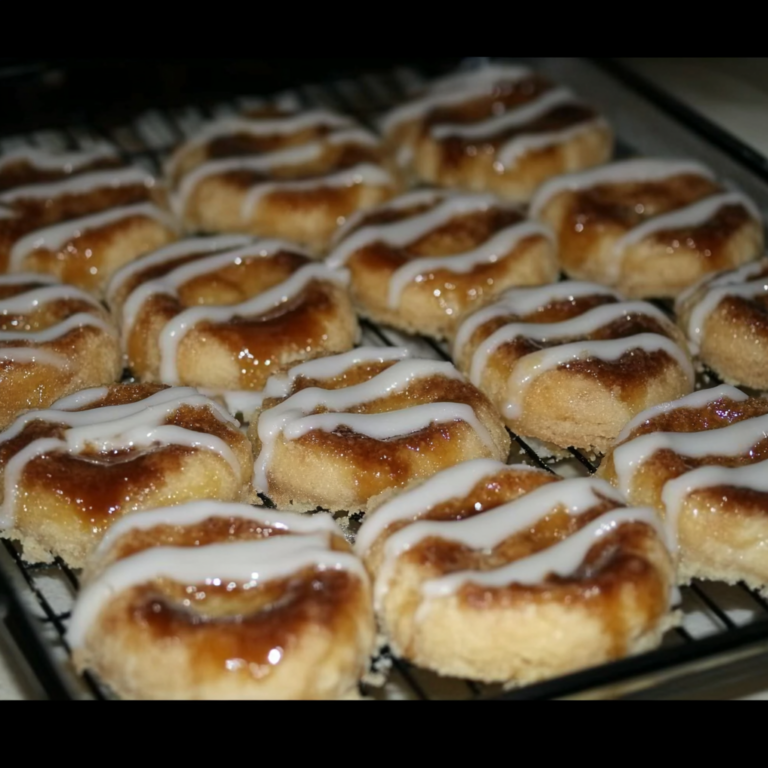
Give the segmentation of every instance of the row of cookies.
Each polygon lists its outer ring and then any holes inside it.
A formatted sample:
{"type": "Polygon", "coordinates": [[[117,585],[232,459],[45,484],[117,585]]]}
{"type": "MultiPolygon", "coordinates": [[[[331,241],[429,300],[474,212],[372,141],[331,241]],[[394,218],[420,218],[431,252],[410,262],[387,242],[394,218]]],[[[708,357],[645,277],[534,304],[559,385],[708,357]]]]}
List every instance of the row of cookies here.
{"type": "Polygon", "coordinates": [[[673,621],[673,564],[653,510],[627,509],[607,484],[592,480],[560,482],[548,473],[504,464],[510,440],[486,400],[448,365],[408,359],[404,351],[373,350],[310,363],[269,383],[270,398],[253,434],[256,474],[263,473],[278,499],[302,493],[357,494],[343,505],[369,511],[359,536],[357,561],[330,517],[300,515],[225,503],[253,498],[251,445],[233,419],[215,403],[190,390],[128,385],[83,392],[44,412],[31,412],[0,437],[3,536],[23,539],[26,559],[47,559],[53,551],[86,571],[83,590],[75,608],[69,637],[78,666],[93,670],[120,694],[132,698],[333,698],[353,694],[374,650],[374,608],[395,653],[431,670],[486,682],[524,684],[655,647],[673,621]],[[327,412],[341,400],[350,413],[327,412]],[[575,652],[572,640],[577,629],[582,640],[575,652]]]}

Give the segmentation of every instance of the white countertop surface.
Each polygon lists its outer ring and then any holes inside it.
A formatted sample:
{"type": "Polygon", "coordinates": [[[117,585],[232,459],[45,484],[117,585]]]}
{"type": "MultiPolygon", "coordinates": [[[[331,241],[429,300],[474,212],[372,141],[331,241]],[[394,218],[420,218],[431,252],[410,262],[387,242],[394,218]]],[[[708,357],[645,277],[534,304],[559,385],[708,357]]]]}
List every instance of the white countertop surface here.
{"type": "MultiPolygon", "coordinates": [[[[768,155],[768,59],[749,58],[745,59],[625,59],[637,70],[662,84],[673,94],[727,129],[758,150],[768,155]]],[[[15,649],[7,648],[0,632],[0,700],[19,700],[39,697],[39,693],[24,679],[23,663],[15,649]]],[[[736,695],[768,701],[768,694],[745,691],[736,695]]]]}

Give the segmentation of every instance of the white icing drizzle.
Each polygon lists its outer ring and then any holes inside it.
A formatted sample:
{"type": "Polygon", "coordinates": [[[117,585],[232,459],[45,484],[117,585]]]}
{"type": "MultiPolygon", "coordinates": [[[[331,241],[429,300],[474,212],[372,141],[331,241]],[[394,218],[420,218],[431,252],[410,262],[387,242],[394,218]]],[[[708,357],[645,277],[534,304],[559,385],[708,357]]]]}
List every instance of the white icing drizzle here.
{"type": "Polygon", "coordinates": [[[60,171],[66,173],[71,173],[83,167],[104,159],[117,159],[117,154],[115,149],[111,144],[103,143],[84,151],[64,153],[55,153],[45,150],[33,148],[22,148],[5,153],[0,158],[0,172],[10,165],[20,162],[26,162],[38,169],[60,171]]]}
{"type": "Polygon", "coordinates": [[[380,166],[370,163],[362,163],[351,168],[342,170],[336,173],[317,178],[295,181],[272,181],[258,184],[249,191],[243,203],[241,214],[243,221],[250,220],[261,203],[265,198],[277,192],[284,193],[296,193],[319,188],[349,188],[362,185],[377,187],[383,187],[395,184],[391,174],[380,166]]]}
{"type": "Polygon", "coordinates": [[[399,309],[402,299],[402,295],[406,288],[423,276],[439,270],[446,270],[454,274],[468,274],[481,265],[494,264],[513,255],[520,244],[525,240],[532,237],[540,237],[555,242],[555,234],[546,226],[532,221],[523,221],[498,233],[485,243],[471,252],[444,257],[414,259],[398,270],[392,277],[390,285],[389,305],[392,310],[399,309]]]}
{"type": "MultiPolygon", "coordinates": [[[[763,261],[756,264],[751,264],[735,272],[729,272],[717,279],[711,281],[702,297],[691,312],[688,327],[688,336],[699,351],[707,321],[725,299],[731,297],[749,300],[768,293],[768,263],[763,261]],[[756,275],[760,275],[760,279],[749,282],[743,282],[756,275]]],[[[690,293],[678,302],[677,307],[678,313],[686,301],[690,299],[690,293]]],[[[698,284],[696,290],[701,288],[703,284],[698,284]]]]}
{"type": "Polygon", "coordinates": [[[55,277],[47,275],[35,273],[19,273],[11,275],[0,275],[0,286],[37,285],[61,285],[60,281],[55,277]]]}
{"type": "Polygon", "coordinates": [[[534,100],[478,123],[462,124],[443,124],[435,126],[430,130],[433,138],[439,141],[454,137],[466,140],[489,140],[506,131],[526,125],[543,116],[555,108],[567,104],[578,103],[574,94],[569,88],[556,88],[545,92],[534,100]]]}
{"type": "Polygon", "coordinates": [[[111,280],[106,292],[108,304],[113,305],[119,292],[128,281],[145,271],[164,265],[174,260],[189,256],[211,254],[244,247],[253,242],[252,237],[238,236],[216,236],[185,239],[165,247],[131,262],[118,271],[111,280]]]}
{"type": "Polygon", "coordinates": [[[531,557],[517,561],[503,568],[488,572],[468,572],[455,574],[425,583],[422,588],[422,595],[427,601],[454,596],[468,583],[490,589],[506,587],[515,584],[534,586],[541,584],[546,578],[553,575],[563,577],[572,576],[583,563],[592,548],[607,536],[611,535],[624,525],[634,523],[643,523],[654,528],[663,540],[665,533],[653,509],[619,509],[608,513],[564,541],[531,557]]]}
{"type": "MultiPolygon", "coordinates": [[[[71,454],[78,454],[87,446],[95,446],[102,451],[149,447],[153,445],[179,445],[206,450],[218,454],[229,464],[236,476],[240,477],[241,467],[233,451],[227,443],[213,435],[162,424],[183,406],[196,408],[207,407],[221,421],[237,428],[239,424],[217,404],[201,396],[193,389],[163,390],[148,399],[139,402],[78,412],[50,410],[29,412],[21,417],[6,431],[0,435],[0,443],[5,443],[20,435],[28,424],[39,421],[66,426],[62,439],[43,439],[35,441],[10,459],[5,468],[4,479],[5,494],[0,510],[0,528],[13,527],[16,499],[23,472],[30,461],[47,453],[62,451],[71,454]]],[[[68,406],[92,404],[97,393],[104,393],[103,389],[82,393],[77,402],[71,398],[63,403],[68,406]]]]}
{"type": "Polygon", "coordinates": [[[260,392],[240,391],[231,391],[216,389],[201,389],[201,394],[214,399],[218,398],[222,400],[229,413],[234,416],[243,415],[246,423],[250,423],[250,417],[262,408],[263,403],[265,399],[264,393],[260,392]]]}
{"type": "Polygon", "coordinates": [[[578,192],[598,186],[631,183],[645,183],[665,180],[685,175],[693,175],[713,180],[715,177],[712,171],[704,165],[695,161],[684,160],[642,159],[633,159],[612,164],[583,172],[561,176],[546,182],[535,196],[531,204],[530,215],[535,218],[539,218],[545,208],[553,198],[566,191],[578,192]]]}
{"type": "Polygon", "coordinates": [[[332,129],[351,128],[355,123],[348,117],[323,110],[314,110],[298,114],[283,117],[263,118],[228,117],[212,121],[204,126],[174,154],[166,165],[165,173],[173,177],[177,174],[184,157],[193,151],[204,147],[217,139],[231,136],[242,135],[257,137],[286,136],[303,132],[310,129],[327,127],[332,129]]]}
{"type": "Polygon", "coordinates": [[[449,197],[456,194],[449,191],[425,189],[410,192],[402,195],[372,209],[356,211],[349,217],[344,225],[337,230],[332,239],[332,244],[335,248],[363,223],[365,219],[373,215],[385,212],[397,212],[426,205],[433,207],[449,197]]]}
{"type": "Polygon", "coordinates": [[[439,80],[432,84],[426,96],[400,106],[388,114],[381,122],[380,128],[384,134],[388,134],[399,128],[404,124],[424,119],[429,113],[437,109],[461,105],[468,101],[492,94],[498,85],[505,82],[515,83],[524,80],[532,75],[531,69],[515,66],[492,66],[469,73],[463,73],[439,80]]]}
{"type": "Polygon", "coordinates": [[[768,439],[768,416],[763,416],[737,423],[723,429],[691,433],[654,433],[641,436],[617,448],[614,454],[614,461],[620,490],[628,497],[631,495],[634,476],[644,464],[660,451],[670,450],[680,455],[694,459],[700,459],[715,456],[733,458],[747,454],[759,443],[768,439]]]}
{"type": "MultiPolygon", "coordinates": [[[[183,216],[188,206],[190,198],[201,182],[209,178],[235,172],[247,172],[268,174],[277,169],[305,165],[321,158],[329,145],[370,143],[367,138],[362,141],[360,128],[349,131],[343,131],[320,140],[287,149],[255,156],[251,155],[205,162],[184,176],[173,199],[173,208],[177,215],[183,216]]],[[[320,184],[322,177],[315,182],[320,184]]]]}
{"type": "Polygon", "coordinates": [[[86,641],[88,631],[106,605],[127,590],[162,579],[167,579],[186,586],[219,585],[226,581],[250,586],[263,585],[311,568],[324,572],[334,571],[351,573],[367,584],[367,577],[360,561],[351,554],[332,551],[329,546],[330,534],[282,536],[264,540],[213,545],[196,548],[176,548],[170,547],[150,549],[116,563],[83,590],[76,604],[68,636],[69,645],[76,649],[82,647],[86,641]]]}
{"type": "Polygon", "coordinates": [[[745,488],[768,495],[768,461],[752,465],[737,468],[715,467],[703,467],[667,483],[664,489],[662,498],[666,509],[668,526],[675,535],[679,535],[679,520],[685,505],[690,496],[700,491],[721,486],[728,488],[745,488]]]}
{"type": "Polygon", "coordinates": [[[401,221],[383,225],[373,225],[360,229],[339,245],[325,262],[332,268],[344,267],[356,252],[377,242],[384,242],[394,248],[404,248],[418,241],[433,231],[448,224],[453,218],[487,211],[501,205],[498,199],[490,195],[454,195],[442,202],[435,208],[423,214],[401,221]]]}
{"type": "Polygon", "coordinates": [[[176,231],[178,227],[171,217],[155,205],[148,203],[110,209],[99,214],[65,222],[35,231],[17,241],[10,252],[9,271],[17,271],[22,268],[24,260],[34,251],[44,249],[52,251],[60,250],[69,242],[77,239],[88,232],[107,227],[126,219],[139,217],[153,220],[167,228],[176,231]]]}
{"type": "Polygon", "coordinates": [[[307,516],[252,507],[244,504],[219,502],[206,500],[188,503],[180,506],[135,513],[121,518],[109,529],[96,551],[95,557],[106,554],[118,540],[133,532],[140,531],[144,532],[160,527],[172,526],[181,528],[199,525],[210,520],[240,520],[253,522],[264,527],[288,533],[309,534],[327,533],[343,538],[343,532],[331,516],[322,514],[307,516]]]}
{"type": "Polygon", "coordinates": [[[175,384],[179,383],[178,364],[178,349],[181,342],[190,331],[201,322],[226,323],[237,317],[250,317],[257,318],[296,298],[314,281],[321,281],[343,286],[349,286],[350,276],[347,271],[333,271],[320,264],[311,264],[299,270],[287,281],[243,304],[226,307],[196,307],[182,312],[164,327],[159,342],[161,357],[161,380],[167,384],[175,384]]]}
{"type": "Polygon", "coordinates": [[[8,219],[13,219],[18,217],[17,212],[7,208],[0,206],[0,221],[8,219]]]}
{"type": "Polygon", "coordinates": [[[119,169],[109,169],[77,176],[47,184],[36,184],[13,189],[0,195],[0,203],[7,205],[26,200],[52,200],[67,195],[82,195],[103,189],[142,185],[150,189],[156,182],[154,177],[144,170],[132,167],[119,169]]]}
{"type": "Polygon", "coordinates": [[[462,382],[464,378],[451,364],[424,360],[404,360],[367,382],[343,390],[329,391],[316,388],[303,390],[262,415],[258,425],[258,432],[262,445],[262,451],[256,463],[255,489],[269,493],[268,471],[277,440],[282,434],[287,440],[296,439],[314,430],[333,431],[343,424],[359,434],[382,440],[415,434],[436,423],[462,421],[468,424],[489,449],[494,450],[494,443],[487,429],[482,425],[471,407],[455,403],[435,403],[383,414],[351,414],[343,412],[405,390],[414,382],[421,379],[438,376],[462,382]],[[330,413],[312,416],[320,408],[330,413]]]}
{"type": "Polygon", "coordinates": [[[110,388],[106,386],[82,391],[61,399],[51,406],[51,411],[75,411],[92,406],[106,398],[109,394],[110,388]]]}
{"type": "Polygon", "coordinates": [[[746,402],[750,398],[738,389],[728,385],[723,385],[716,388],[696,392],[679,400],[654,406],[640,414],[628,424],[616,441],[616,445],[626,441],[634,431],[644,424],[660,416],[682,409],[701,409],[722,399],[729,399],[735,402],[746,402]]]}
{"type": "Polygon", "coordinates": [[[760,214],[755,204],[747,196],[735,191],[712,196],[687,207],[662,215],[654,217],[630,231],[614,245],[614,259],[609,266],[610,276],[615,279],[620,271],[622,261],[626,253],[630,248],[663,232],[702,227],[726,207],[738,205],[744,208],[755,220],[760,220],[760,214]]]}
{"type": "Polygon", "coordinates": [[[53,342],[65,336],[74,330],[86,327],[94,327],[111,336],[116,336],[115,329],[100,317],[86,313],[79,313],[68,318],[62,322],[42,331],[34,332],[20,332],[16,331],[0,332],[0,344],[7,343],[17,343],[22,342],[32,344],[44,344],[53,342]]]}
{"type": "Polygon", "coordinates": [[[512,289],[502,294],[498,302],[470,316],[461,326],[454,342],[454,357],[458,357],[477,331],[492,320],[507,315],[522,317],[530,315],[542,308],[556,302],[603,296],[613,298],[619,302],[623,300],[620,294],[606,287],[591,283],[566,281],[542,287],[512,289]]]}
{"type": "Polygon", "coordinates": [[[102,309],[100,303],[87,293],[73,286],[57,284],[35,289],[7,299],[0,299],[0,316],[4,315],[29,314],[41,307],[59,301],[75,300],[84,302],[96,308],[102,309]]]}
{"type": "Polygon", "coordinates": [[[358,534],[356,541],[356,553],[363,558],[367,556],[375,543],[384,532],[398,522],[412,521],[436,507],[453,500],[468,497],[471,492],[485,480],[489,480],[502,473],[518,473],[547,474],[542,470],[536,470],[527,466],[519,466],[509,467],[498,461],[481,459],[465,463],[440,473],[412,490],[404,492],[382,506],[373,513],[368,515],[358,534]]]}
{"type": "Polygon", "coordinates": [[[273,377],[268,381],[263,394],[264,399],[281,399],[289,395],[299,378],[323,381],[335,378],[360,365],[402,361],[411,358],[412,354],[407,348],[377,348],[371,347],[356,349],[344,354],[320,359],[301,364],[287,372],[273,377]]]}

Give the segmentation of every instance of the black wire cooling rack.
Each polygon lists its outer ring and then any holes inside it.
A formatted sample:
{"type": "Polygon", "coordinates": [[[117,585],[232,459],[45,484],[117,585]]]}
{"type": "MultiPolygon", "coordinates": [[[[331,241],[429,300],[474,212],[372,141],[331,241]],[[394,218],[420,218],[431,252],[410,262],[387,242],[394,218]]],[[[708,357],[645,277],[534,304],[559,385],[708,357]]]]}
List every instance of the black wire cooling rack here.
{"type": "MultiPolygon", "coordinates": [[[[682,626],[669,634],[661,651],[515,691],[440,678],[394,659],[384,651],[375,666],[380,680],[364,687],[363,694],[377,699],[458,700],[476,699],[637,698],[729,697],[745,682],[768,689],[768,600],[745,586],[697,583],[683,590],[682,626]]],[[[763,209],[768,209],[768,162],[719,128],[611,60],[543,60],[531,62],[563,83],[572,84],[619,125],[621,155],[658,153],[659,135],[666,143],[666,154],[695,154],[754,195],[763,209]]],[[[76,676],[71,666],[66,639],[68,620],[79,586],[78,575],[60,561],[39,567],[25,564],[16,545],[4,541],[0,550],[0,621],[20,651],[45,696],[52,699],[110,698],[109,692],[90,676],[76,676]]],[[[167,153],[211,118],[232,115],[254,104],[252,97],[199,105],[150,110],[120,125],[91,118],[73,119],[66,127],[0,137],[0,149],[9,150],[23,145],[65,150],[83,148],[105,140],[112,142],[125,161],[159,171],[167,153]]],[[[403,68],[381,73],[339,79],[269,96],[273,100],[297,107],[320,106],[352,114],[367,123],[424,84],[424,72],[403,68]]],[[[588,476],[598,469],[590,458],[572,449],[570,461],[553,464],[535,444],[513,435],[515,450],[512,463],[526,463],[566,477],[588,476]]],[[[405,346],[426,358],[450,359],[447,348],[428,339],[411,337],[364,321],[364,344],[378,346],[405,346]]],[[[478,66],[486,57],[472,57],[463,66],[478,66]]],[[[704,375],[702,386],[716,385],[715,377],[704,375]]]]}

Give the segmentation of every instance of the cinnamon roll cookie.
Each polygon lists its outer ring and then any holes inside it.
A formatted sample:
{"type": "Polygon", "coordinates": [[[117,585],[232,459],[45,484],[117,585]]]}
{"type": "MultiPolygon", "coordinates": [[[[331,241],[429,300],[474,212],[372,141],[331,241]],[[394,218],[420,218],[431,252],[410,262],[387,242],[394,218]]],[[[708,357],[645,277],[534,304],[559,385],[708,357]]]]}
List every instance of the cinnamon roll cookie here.
{"type": "Polygon", "coordinates": [[[559,268],[553,234],[543,225],[525,220],[520,211],[487,195],[453,195],[443,192],[424,191],[405,195],[373,211],[357,215],[341,233],[327,264],[333,267],[347,266],[352,274],[352,292],[360,312],[371,319],[400,329],[441,339],[454,336],[460,316],[484,304],[507,288],[524,285],[539,285],[553,282],[559,277],[559,268]]]}
{"type": "Polygon", "coordinates": [[[250,433],[256,449],[256,489],[281,507],[303,511],[323,508],[333,512],[365,512],[371,499],[388,489],[400,488],[462,462],[479,458],[508,459],[512,442],[491,403],[450,364],[411,359],[407,349],[359,349],[342,356],[311,362],[273,379],[267,384],[261,409],[252,417],[250,433]]]}
{"type": "Polygon", "coordinates": [[[84,588],[76,604],[68,637],[78,669],[93,671],[121,697],[142,700],[330,700],[357,696],[357,686],[368,668],[376,636],[368,576],[329,516],[304,517],[215,502],[205,502],[133,515],[117,523],[104,540],[85,575],[84,588]]]}
{"type": "Polygon", "coordinates": [[[455,340],[454,357],[458,366],[500,409],[510,429],[523,436],[535,438],[556,447],[605,452],[629,420],[650,406],[693,392],[694,372],[682,334],[662,312],[647,302],[625,302],[612,290],[588,283],[566,282],[543,288],[511,290],[497,303],[466,319],[455,340]]]}
{"type": "Polygon", "coordinates": [[[109,277],[124,264],[145,253],[160,247],[176,239],[177,229],[172,217],[162,208],[164,195],[151,175],[140,169],[131,167],[114,167],[117,161],[101,150],[95,152],[57,155],[37,151],[0,157],[0,263],[0,272],[33,272],[53,275],[59,279],[99,295],[109,277]]]}
{"type": "Polygon", "coordinates": [[[316,263],[292,245],[277,241],[256,242],[237,236],[185,240],[131,263],[117,274],[108,288],[108,301],[121,323],[128,368],[141,380],[224,390],[261,390],[273,373],[310,359],[344,352],[354,347],[360,330],[348,293],[349,274],[316,263]]]}
{"type": "Polygon", "coordinates": [[[250,499],[253,462],[250,444],[235,421],[219,406],[192,389],[167,389],[143,385],[116,385],[108,388],[88,390],[58,402],[49,410],[28,412],[0,435],[0,535],[24,544],[24,558],[29,562],[48,562],[57,555],[74,568],[82,568],[91,552],[115,520],[131,512],[211,497],[233,502],[250,499]]]}
{"type": "Polygon", "coordinates": [[[768,259],[707,279],[680,297],[676,309],[679,321],[701,361],[727,382],[760,390],[768,390],[768,259]]]}
{"type": "Polygon", "coordinates": [[[681,584],[696,578],[733,583],[741,581],[762,590],[768,586],[768,563],[765,557],[768,525],[768,399],[752,398],[729,386],[722,386],[651,410],[641,415],[626,428],[601,468],[601,474],[619,489],[631,503],[648,504],[663,512],[677,540],[681,584]]]}
{"type": "Polygon", "coordinates": [[[525,467],[507,467],[494,461],[476,461],[454,468],[400,494],[389,494],[376,501],[358,536],[357,549],[373,577],[376,612],[395,654],[415,664],[444,675],[491,683],[529,684],[655,649],[675,622],[671,612],[675,571],[657,515],[652,509],[627,509],[609,484],[593,479],[562,481],[549,474],[525,467]]]}
{"type": "Polygon", "coordinates": [[[674,298],[702,278],[720,271],[738,267],[759,257],[764,247],[764,232],[761,214],[749,198],[738,192],[726,191],[707,167],[697,162],[650,159],[623,161],[595,170],[554,179],[543,186],[532,202],[531,215],[551,225],[558,235],[563,268],[570,277],[590,280],[614,287],[630,298],[674,298]]]}
{"type": "Polygon", "coordinates": [[[321,252],[326,249],[334,232],[355,211],[375,206],[397,193],[400,183],[386,167],[378,139],[348,118],[324,111],[256,118],[252,117],[227,118],[210,124],[177,151],[168,164],[167,174],[173,189],[176,211],[190,231],[247,233],[255,236],[286,238],[321,252]]]}
{"type": "Polygon", "coordinates": [[[21,274],[12,276],[0,276],[0,416],[0,429],[4,429],[22,412],[36,408],[46,408],[59,399],[86,388],[110,384],[118,380],[122,372],[122,358],[117,330],[101,305],[91,296],[76,288],[59,284],[54,278],[33,274],[21,274]]]}
{"type": "Polygon", "coordinates": [[[492,192],[512,201],[528,201],[539,186],[551,177],[592,167],[607,162],[613,154],[614,136],[606,121],[592,108],[567,89],[556,86],[541,76],[525,68],[514,66],[492,66],[473,72],[459,74],[434,82],[421,96],[391,112],[382,122],[382,129],[391,151],[421,182],[479,192],[492,192]]]}

